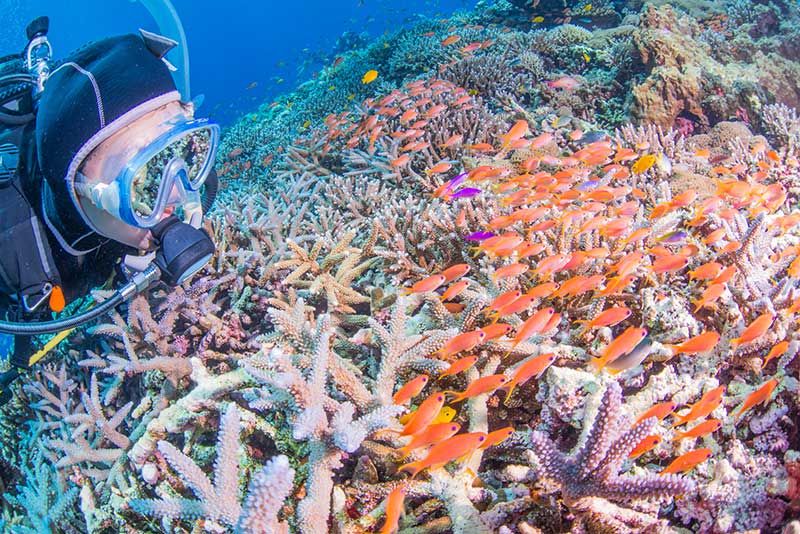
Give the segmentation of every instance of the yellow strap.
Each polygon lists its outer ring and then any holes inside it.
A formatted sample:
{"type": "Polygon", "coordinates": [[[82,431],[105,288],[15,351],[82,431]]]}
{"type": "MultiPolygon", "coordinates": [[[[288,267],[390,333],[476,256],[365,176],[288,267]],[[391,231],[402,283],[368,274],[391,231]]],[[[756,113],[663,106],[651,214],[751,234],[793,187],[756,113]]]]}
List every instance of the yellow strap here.
{"type": "Polygon", "coordinates": [[[41,359],[71,334],[76,328],[70,328],[72,329],[65,330],[58,333],[54,336],[38,351],[29,358],[29,365],[33,365],[41,359]]]}
{"type": "MultiPolygon", "coordinates": [[[[75,327],[59,332],[46,342],[44,346],[30,357],[28,364],[30,366],[36,363],[40,360],[56,347],[74,331],[78,327],[75,327]]],[[[95,304],[92,300],[87,309],[91,309],[95,304]]]]}

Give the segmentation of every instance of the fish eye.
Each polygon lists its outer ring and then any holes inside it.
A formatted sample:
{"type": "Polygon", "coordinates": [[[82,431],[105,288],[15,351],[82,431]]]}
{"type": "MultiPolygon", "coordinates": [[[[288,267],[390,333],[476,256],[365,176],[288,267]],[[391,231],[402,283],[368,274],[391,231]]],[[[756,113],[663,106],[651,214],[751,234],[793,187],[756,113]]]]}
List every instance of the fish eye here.
{"type": "Polygon", "coordinates": [[[443,398],[443,396],[442,395],[438,395],[437,398],[437,400],[442,400],[443,398]]]}
{"type": "Polygon", "coordinates": [[[426,382],[428,379],[428,377],[424,375],[421,377],[421,381],[426,382]]]}

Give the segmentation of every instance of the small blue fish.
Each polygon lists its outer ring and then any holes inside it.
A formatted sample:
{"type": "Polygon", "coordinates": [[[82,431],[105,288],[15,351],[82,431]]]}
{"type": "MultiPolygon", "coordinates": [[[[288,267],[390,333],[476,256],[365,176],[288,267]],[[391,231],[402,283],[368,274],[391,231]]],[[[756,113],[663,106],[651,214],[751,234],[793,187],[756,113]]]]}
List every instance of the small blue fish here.
{"type": "Polygon", "coordinates": [[[479,231],[465,236],[465,239],[469,241],[480,241],[488,239],[495,236],[496,234],[492,232],[483,231],[479,231]]]}
{"type": "Polygon", "coordinates": [[[464,188],[457,191],[450,196],[454,199],[457,198],[469,198],[477,195],[483,191],[477,188],[464,188]]]}

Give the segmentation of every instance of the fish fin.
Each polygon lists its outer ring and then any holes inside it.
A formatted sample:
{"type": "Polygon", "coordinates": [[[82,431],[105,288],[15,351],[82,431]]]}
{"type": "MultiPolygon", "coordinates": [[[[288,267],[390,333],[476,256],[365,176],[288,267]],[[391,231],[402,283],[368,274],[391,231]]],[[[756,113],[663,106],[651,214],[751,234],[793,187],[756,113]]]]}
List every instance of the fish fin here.
{"type": "Polygon", "coordinates": [[[506,397],[503,403],[507,406],[510,399],[515,389],[517,384],[515,381],[512,381],[507,384],[508,389],[506,397]]]}
{"type": "Polygon", "coordinates": [[[398,468],[398,472],[406,471],[410,474],[412,479],[416,477],[416,476],[422,469],[421,462],[417,461],[415,462],[411,462],[403,465],[398,468]]]}
{"type": "Polygon", "coordinates": [[[608,362],[602,357],[597,358],[593,358],[589,361],[594,368],[596,373],[600,373],[604,369],[608,362]]]}

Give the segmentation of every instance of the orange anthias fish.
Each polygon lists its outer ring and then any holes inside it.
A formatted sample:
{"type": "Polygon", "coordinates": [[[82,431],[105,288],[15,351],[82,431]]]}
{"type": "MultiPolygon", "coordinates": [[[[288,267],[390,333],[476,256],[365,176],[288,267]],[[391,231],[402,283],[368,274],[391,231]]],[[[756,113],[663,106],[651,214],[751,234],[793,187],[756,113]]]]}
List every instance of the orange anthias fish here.
{"type": "Polygon", "coordinates": [[[513,340],[512,347],[506,355],[515,349],[519,345],[535,334],[541,333],[543,329],[555,312],[554,308],[550,307],[536,312],[523,323],[518,330],[513,340]]]}
{"type": "Polygon", "coordinates": [[[670,401],[664,401],[653,406],[638,417],[633,426],[651,417],[656,417],[660,420],[662,420],[674,412],[677,406],[677,403],[670,401]]]}
{"type": "Polygon", "coordinates": [[[519,298],[523,294],[518,290],[512,290],[503,293],[493,300],[487,308],[482,312],[485,314],[489,314],[497,310],[506,306],[514,301],[519,298]]]}
{"type": "Polygon", "coordinates": [[[695,354],[710,351],[716,346],[720,338],[719,333],[712,331],[706,331],[682,343],[673,345],[668,345],[666,346],[672,350],[673,355],[682,354],[695,354]]]}
{"type": "Polygon", "coordinates": [[[679,254],[674,254],[667,256],[662,256],[653,261],[651,269],[655,273],[673,272],[684,268],[688,262],[688,258],[679,254]]]}
{"type": "Polygon", "coordinates": [[[689,272],[689,276],[690,280],[711,280],[717,277],[721,273],[723,266],[717,262],[710,262],[700,266],[697,268],[689,272]]]}
{"type": "Polygon", "coordinates": [[[441,274],[437,274],[428,277],[415,283],[409,288],[403,288],[403,294],[411,294],[435,291],[439,287],[446,282],[445,276],[441,274]]]}
{"type": "Polygon", "coordinates": [[[464,291],[469,286],[470,282],[467,280],[462,280],[457,282],[456,282],[446,289],[444,293],[440,296],[440,300],[443,302],[450,300],[454,298],[464,291]]]}
{"type": "Polygon", "coordinates": [[[423,401],[406,424],[403,430],[400,434],[402,436],[407,436],[416,434],[422,431],[429,426],[439,413],[444,405],[446,395],[442,392],[433,393],[433,394],[423,401]]]}
{"type": "Polygon", "coordinates": [[[459,278],[467,274],[470,270],[470,266],[466,264],[456,264],[439,273],[445,277],[445,284],[459,278]]]}
{"type": "Polygon", "coordinates": [[[460,434],[451,437],[433,446],[425,457],[421,460],[400,466],[398,471],[408,471],[413,479],[420,471],[428,468],[435,469],[443,466],[449,462],[461,458],[466,459],[482,445],[488,437],[486,433],[480,432],[460,434]]]}
{"type": "Polygon", "coordinates": [[[395,534],[399,529],[399,520],[404,510],[404,501],[406,493],[406,486],[398,486],[388,494],[386,501],[385,512],[386,515],[384,523],[379,534],[395,534]]]}
{"type": "Polygon", "coordinates": [[[478,449],[485,449],[493,446],[498,445],[504,441],[512,436],[515,430],[513,427],[509,426],[494,431],[489,433],[486,440],[478,449]]]}
{"type": "Polygon", "coordinates": [[[492,279],[497,280],[515,277],[525,273],[529,270],[529,265],[521,263],[512,263],[498,268],[492,275],[492,279]]]}
{"type": "Polygon", "coordinates": [[[484,332],[486,335],[485,341],[493,340],[508,334],[514,329],[511,325],[503,323],[494,323],[481,328],[480,330],[484,332]]]}
{"type": "Polygon", "coordinates": [[[508,132],[504,135],[502,137],[505,147],[509,146],[512,142],[517,140],[523,137],[529,133],[529,126],[527,121],[523,120],[517,120],[508,132]]]}
{"type": "Polygon", "coordinates": [[[418,395],[422,391],[429,380],[429,376],[425,374],[421,374],[408,382],[395,393],[393,397],[393,403],[397,405],[402,405],[408,402],[412,398],[418,395]]]}
{"type": "Polygon", "coordinates": [[[451,422],[440,423],[432,424],[425,430],[413,436],[410,442],[406,445],[395,450],[403,455],[401,458],[407,457],[413,450],[434,444],[446,439],[456,434],[460,429],[460,424],[451,422]]]}
{"type": "Polygon", "coordinates": [[[722,424],[720,420],[711,418],[684,432],[677,432],[673,440],[676,441],[686,438],[700,438],[712,433],[721,428],[722,424]]]}
{"type": "Polygon", "coordinates": [[[617,307],[613,307],[603,311],[594,318],[590,320],[579,320],[574,322],[585,325],[581,333],[597,328],[616,325],[628,318],[631,314],[631,310],[624,306],[619,306],[617,307]]]}
{"type": "Polygon", "coordinates": [[[537,299],[528,295],[523,295],[506,306],[505,306],[495,311],[493,315],[495,321],[502,317],[506,317],[511,315],[520,313],[530,308],[537,299]]]}
{"type": "Polygon", "coordinates": [[[724,284],[713,284],[704,290],[704,291],[700,299],[691,302],[696,306],[694,311],[695,313],[702,308],[712,304],[722,295],[726,288],[724,284]]]}
{"type": "Polygon", "coordinates": [[[441,42],[442,47],[443,46],[448,46],[456,43],[462,39],[459,35],[450,35],[441,42]]]}
{"type": "Polygon", "coordinates": [[[439,375],[439,379],[457,374],[462,372],[472,367],[477,361],[478,356],[468,356],[455,361],[450,364],[449,368],[445,370],[439,375]]]}
{"type": "Polygon", "coordinates": [[[759,404],[764,404],[768,403],[774,390],[778,384],[778,380],[774,378],[764,383],[760,388],[748,395],[740,409],[735,413],[735,418],[740,418],[743,413],[755,406],[759,404]]]}
{"type": "Polygon", "coordinates": [[[511,397],[515,388],[520,385],[522,385],[532,378],[537,378],[543,374],[546,370],[556,359],[555,353],[545,353],[531,358],[525,361],[514,370],[510,381],[506,384],[507,392],[505,402],[507,403],[511,397]]]}
{"type": "Polygon", "coordinates": [[[687,414],[682,416],[676,414],[676,420],[671,427],[675,427],[697,419],[705,417],[711,413],[721,404],[723,395],[725,391],[725,385],[713,389],[705,393],[700,400],[693,404],[687,414]]]}
{"type": "Polygon", "coordinates": [[[772,347],[763,362],[761,368],[765,368],[768,363],[774,358],[778,358],[784,354],[787,350],[789,346],[789,342],[785,340],[778,343],[772,347]]]}
{"type": "Polygon", "coordinates": [[[655,435],[648,435],[640,441],[628,456],[630,459],[634,459],[648,452],[656,447],[662,440],[661,436],[655,435]]]}
{"type": "Polygon", "coordinates": [[[479,378],[470,383],[463,392],[451,391],[446,391],[443,393],[449,393],[456,396],[449,403],[454,404],[463,400],[483,394],[490,393],[498,389],[510,380],[503,374],[495,374],[479,378]]]}
{"type": "Polygon", "coordinates": [[[745,329],[739,337],[731,340],[731,344],[733,347],[737,347],[742,344],[748,343],[754,341],[764,335],[772,324],[774,317],[770,312],[766,312],[758,317],[749,325],[745,329]]]}
{"type": "Polygon", "coordinates": [[[592,360],[593,365],[599,370],[602,370],[608,363],[629,352],[641,342],[647,336],[647,329],[641,328],[629,327],[615,339],[611,341],[602,354],[600,358],[592,360]]]}
{"type": "Polygon", "coordinates": [[[486,335],[482,330],[476,330],[457,335],[448,341],[436,354],[440,357],[446,359],[460,352],[471,350],[480,344],[484,342],[486,335]]]}
{"type": "Polygon", "coordinates": [[[525,293],[525,295],[535,298],[542,298],[546,297],[550,295],[558,288],[558,284],[554,282],[546,282],[537,285],[532,288],[525,293]]]}
{"type": "Polygon", "coordinates": [[[685,473],[689,471],[699,464],[709,459],[712,455],[711,449],[707,448],[702,448],[690,451],[678,457],[665,468],[661,472],[661,474],[670,474],[685,473]]]}

